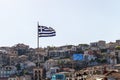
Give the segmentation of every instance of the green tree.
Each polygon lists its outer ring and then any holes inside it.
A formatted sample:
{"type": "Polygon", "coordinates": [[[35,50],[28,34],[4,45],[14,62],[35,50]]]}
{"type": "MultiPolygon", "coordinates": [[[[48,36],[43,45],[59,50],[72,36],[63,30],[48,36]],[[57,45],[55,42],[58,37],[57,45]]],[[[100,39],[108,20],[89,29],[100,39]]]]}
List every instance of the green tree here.
{"type": "Polygon", "coordinates": [[[116,50],[120,50],[120,46],[116,46],[115,48],[116,50]]]}
{"type": "Polygon", "coordinates": [[[16,66],[16,67],[18,71],[21,70],[21,67],[19,62],[16,66]]]}

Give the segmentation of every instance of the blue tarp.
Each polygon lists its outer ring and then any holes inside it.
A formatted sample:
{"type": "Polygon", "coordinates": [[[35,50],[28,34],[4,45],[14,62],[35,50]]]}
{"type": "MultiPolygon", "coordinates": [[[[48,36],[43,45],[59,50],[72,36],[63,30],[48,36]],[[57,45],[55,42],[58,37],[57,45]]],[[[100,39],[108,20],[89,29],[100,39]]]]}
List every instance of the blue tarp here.
{"type": "Polygon", "coordinates": [[[75,53],[77,54],[73,54],[73,60],[83,60],[83,54],[79,54],[75,53]]]}

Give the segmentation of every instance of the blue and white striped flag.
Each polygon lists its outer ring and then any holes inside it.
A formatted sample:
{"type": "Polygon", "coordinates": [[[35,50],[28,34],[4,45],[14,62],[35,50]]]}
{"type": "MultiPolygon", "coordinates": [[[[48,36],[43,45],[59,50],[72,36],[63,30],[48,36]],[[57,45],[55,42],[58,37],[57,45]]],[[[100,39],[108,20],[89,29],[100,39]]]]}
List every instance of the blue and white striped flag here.
{"type": "Polygon", "coordinates": [[[38,37],[49,37],[56,36],[56,33],[54,29],[50,27],[42,26],[38,26],[38,37]]]}

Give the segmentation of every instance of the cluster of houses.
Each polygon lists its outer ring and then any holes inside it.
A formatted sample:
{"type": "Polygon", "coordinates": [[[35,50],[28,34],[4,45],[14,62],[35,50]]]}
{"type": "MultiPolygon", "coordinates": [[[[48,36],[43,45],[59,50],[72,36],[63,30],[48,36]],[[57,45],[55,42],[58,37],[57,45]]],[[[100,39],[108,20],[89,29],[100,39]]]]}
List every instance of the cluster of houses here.
{"type": "Polygon", "coordinates": [[[60,72],[75,72],[84,68],[90,67],[98,65],[106,64],[110,65],[115,65],[120,63],[120,40],[116,40],[116,42],[112,42],[106,43],[106,41],[101,40],[97,42],[92,42],[89,44],[80,44],[76,46],[74,45],[68,45],[57,47],[52,47],[48,46],[47,48],[31,48],[27,45],[23,44],[17,44],[11,47],[0,47],[0,80],[3,80],[3,78],[6,78],[6,80],[23,80],[23,78],[26,80],[42,80],[46,78],[50,79],[51,78],[53,74],[60,72]],[[74,60],[73,57],[74,54],[81,54],[83,55],[83,59],[81,60],[74,60]],[[12,77],[13,77],[13,75],[15,79],[8,79],[12,77]]]}

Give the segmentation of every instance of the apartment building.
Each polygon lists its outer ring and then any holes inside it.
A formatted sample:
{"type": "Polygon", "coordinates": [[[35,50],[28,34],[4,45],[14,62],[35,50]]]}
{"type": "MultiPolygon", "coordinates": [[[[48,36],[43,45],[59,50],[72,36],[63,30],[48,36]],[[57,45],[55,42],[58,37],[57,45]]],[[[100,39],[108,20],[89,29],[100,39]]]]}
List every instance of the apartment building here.
{"type": "Polygon", "coordinates": [[[12,75],[16,74],[17,69],[16,68],[15,66],[4,66],[6,67],[2,67],[0,70],[0,77],[3,78],[10,77],[12,75]]]}
{"type": "Polygon", "coordinates": [[[52,49],[48,50],[48,54],[49,58],[58,59],[62,58],[71,57],[71,54],[69,53],[74,52],[77,50],[77,47],[72,45],[65,45],[67,46],[56,47],[52,49]]]}

